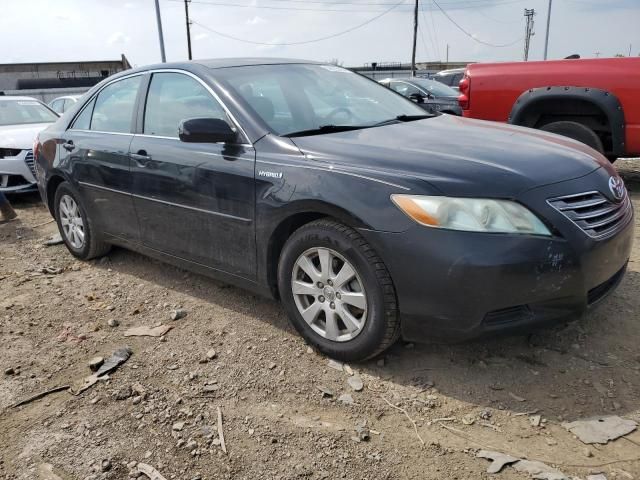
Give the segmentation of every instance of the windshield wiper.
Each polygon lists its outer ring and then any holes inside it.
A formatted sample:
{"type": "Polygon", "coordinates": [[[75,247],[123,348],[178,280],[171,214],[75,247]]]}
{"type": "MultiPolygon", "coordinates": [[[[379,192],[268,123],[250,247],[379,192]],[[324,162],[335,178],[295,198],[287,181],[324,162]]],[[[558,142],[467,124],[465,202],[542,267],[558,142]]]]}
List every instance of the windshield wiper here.
{"type": "Polygon", "coordinates": [[[291,137],[306,136],[340,132],[360,129],[367,128],[369,126],[349,125],[323,125],[316,128],[293,132],[282,135],[282,136],[287,137],[291,137]]]}
{"type": "Polygon", "coordinates": [[[381,126],[395,123],[400,122],[408,122],[425,119],[435,117],[436,115],[425,114],[423,115],[399,115],[391,119],[384,120],[370,126],[374,127],[381,126]]]}

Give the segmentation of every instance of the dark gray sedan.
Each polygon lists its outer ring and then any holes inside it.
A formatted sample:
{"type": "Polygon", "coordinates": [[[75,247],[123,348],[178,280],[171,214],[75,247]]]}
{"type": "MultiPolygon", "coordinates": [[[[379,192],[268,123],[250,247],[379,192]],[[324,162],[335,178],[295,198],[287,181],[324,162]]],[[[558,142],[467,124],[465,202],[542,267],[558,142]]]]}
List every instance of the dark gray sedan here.
{"type": "Polygon", "coordinates": [[[462,116],[462,110],[458,103],[458,92],[447,86],[437,81],[423,78],[394,78],[381,80],[379,83],[397,92],[413,101],[430,113],[444,113],[462,116]]]}
{"type": "Polygon", "coordinates": [[[541,131],[447,115],[430,115],[414,103],[367,78],[334,65],[293,60],[259,58],[208,60],[141,67],[107,77],[37,138],[34,148],[38,186],[70,252],[84,261],[107,253],[116,244],[281,300],[292,323],[310,345],[339,360],[354,361],[376,356],[401,336],[409,342],[466,338],[567,320],[588,310],[614,290],[624,275],[634,236],[633,209],[622,180],[605,157],[582,143],[541,131]]]}

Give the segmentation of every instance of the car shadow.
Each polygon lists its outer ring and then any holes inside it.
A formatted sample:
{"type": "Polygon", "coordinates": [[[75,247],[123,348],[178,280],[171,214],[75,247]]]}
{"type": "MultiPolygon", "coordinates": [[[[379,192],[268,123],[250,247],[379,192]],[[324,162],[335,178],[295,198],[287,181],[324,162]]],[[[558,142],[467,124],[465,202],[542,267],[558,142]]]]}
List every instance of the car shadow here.
{"type": "MultiPolygon", "coordinates": [[[[400,341],[384,354],[384,366],[379,365],[379,358],[353,366],[393,389],[394,385],[424,387],[427,391],[455,398],[471,405],[515,412],[540,411],[549,417],[569,420],[606,413],[623,414],[634,410],[637,400],[636,391],[640,382],[640,358],[636,347],[640,330],[640,301],[634,293],[640,284],[640,273],[629,271],[618,289],[595,309],[577,321],[535,331],[526,335],[504,335],[456,344],[410,344],[400,341]]],[[[132,276],[245,316],[250,321],[267,322],[290,335],[296,335],[279,303],[209,278],[177,268],[126,250],[114,249],[106,261],[96,260],[96,267],[132,276]]]]}

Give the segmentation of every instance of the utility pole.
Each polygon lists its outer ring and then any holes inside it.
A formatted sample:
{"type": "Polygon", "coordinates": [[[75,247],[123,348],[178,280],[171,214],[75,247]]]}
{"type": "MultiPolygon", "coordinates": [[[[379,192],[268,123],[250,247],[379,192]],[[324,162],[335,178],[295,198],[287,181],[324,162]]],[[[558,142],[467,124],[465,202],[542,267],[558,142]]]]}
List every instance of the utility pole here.
{"type": "Polygon", "coordinates": [[[414,24],[413,37],[412,60],[411,70],[412,72],[412,77],[416,77],[416,63],[415,65],[416,52],[417,38],[418,24],[419,0],[415,0],[414,15],[414,24]]]}
{"type": "Polygon", "coordinates": [[[187,37],[188,55],[188,59],[192,61],[192,51],[191,44],[190,27],[191,23],[189,18],[189,14],[188,5],[189,4],[191,0],[184,0],[185,7],[186,29],[187,37]]]}
{"type": "Polygon", "coordinates": [[[524,52],[524,61],[528,61],[530,45],[531,36],[534,35],[533,29],[534,23],[535,9],[524,9],[524,15],[526,19],[525,37],[524,52]]]}
{"type": "Polygon", "coordinates": [[[159,40],[162,64],[166,62],[163,34],[161,17],[160,13],[159,0],[155,0],[155,7],[157,24],[159,40]]]}
{"type": "Polygon", "coordinates": [[[446,47],[446,62],[448,65],[449,61],[449,52],[450,46],[447,42],[446,47]]]}
{"type": "Polygon", "coordinates": [[[550,21],[552,5],[552,0],[548,0],[548,5],[547,19],[546,28],[545,42],[544,53],[544,60],[547,60],[548,49],[549,37],[550,25],[550,21]]]}

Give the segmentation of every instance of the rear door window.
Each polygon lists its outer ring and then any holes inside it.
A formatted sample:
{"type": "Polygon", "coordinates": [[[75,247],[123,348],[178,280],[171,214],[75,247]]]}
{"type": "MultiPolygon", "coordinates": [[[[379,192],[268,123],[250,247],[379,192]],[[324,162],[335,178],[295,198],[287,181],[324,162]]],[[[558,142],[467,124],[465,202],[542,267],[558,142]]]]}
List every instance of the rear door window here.
{"type": "Polygon", "coordinates": [[[186,75],[178,73],[155,73],[152,77],[147,96],[144,119],[143,134],[171,137],[178,137],[178,127],[181,121],[191,118],[214,118],[228,121],[226,113],[221,105],[200,82],[186,75]]]}
{"type": "Polygon", "coordinates": [[[93,112],[90,129],[99,131],[119,133],[128,133],[131,131],[132,121],[136,98],[142,77],[139,75],[114,82],[106,87],[98,94],[93,112]]]}

